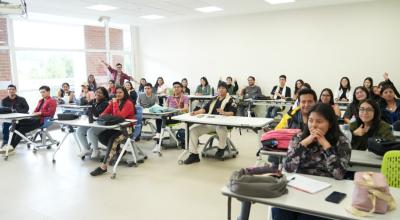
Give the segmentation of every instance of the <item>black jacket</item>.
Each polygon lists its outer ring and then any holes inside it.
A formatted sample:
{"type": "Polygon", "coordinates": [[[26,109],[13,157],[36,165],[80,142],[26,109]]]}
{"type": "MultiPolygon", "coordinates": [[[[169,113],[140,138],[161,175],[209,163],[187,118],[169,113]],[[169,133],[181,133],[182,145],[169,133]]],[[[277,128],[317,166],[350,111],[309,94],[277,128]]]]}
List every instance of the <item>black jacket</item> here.
{"type": "Polygon", "coordinates": [[[11,97],[8,96],[1,101],[1,105],[4,107],[8,107],[17,111],[15,112],[22,113],[28,113],[29,109],[29,106],[26,101],[25,98],[18,96],[16,96],[15,101],[9,98],[11,97]]]}
{"type": "Polygon", "coordinates": [[[96,99],[92,99],[94,100],[91,100],[90,104],[92,107],[92,112],[93,116],[98,117],[99,117],[102,112],[106,109],[109,103],[107,99],[105,99],[99,103],[96,102],[96,99]]]}

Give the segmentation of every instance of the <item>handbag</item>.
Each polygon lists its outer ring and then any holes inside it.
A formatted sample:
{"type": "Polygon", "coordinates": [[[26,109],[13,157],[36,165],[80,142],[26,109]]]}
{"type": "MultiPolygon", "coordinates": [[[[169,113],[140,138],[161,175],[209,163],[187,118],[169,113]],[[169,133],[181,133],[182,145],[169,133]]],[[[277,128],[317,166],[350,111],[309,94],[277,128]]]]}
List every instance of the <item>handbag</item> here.
{"type": "Polygon", "coordinates": [[[125,121],[125,119],[121,117],[112,115],[103,115],[105,116],[101,116],[96,120],[99,125],[104,125],[106,126],[111,125],[115,125],[121,123],[125,121]]]}
{"type": "Polygon", "coordinates": [[[380,156],[382,156],[387,152],[393,150],[400,150],[400,142],[398,141],[391,141],[383,139],[377,138],[368,138],[367,145],[369,151],[380,156]]]}
{"type": "Polygon", "coordinates": [[[397,207],[395,201],[389,191],[389,187],[385,177],[382,173],[366,172],[356,172],[354,178],[355,187],[353,191],[352,200],[352,206],[348,211],[354,215],[362,217],[370,215],[372,213],[384,214],[389,211],[393,210],[397,207]]]}

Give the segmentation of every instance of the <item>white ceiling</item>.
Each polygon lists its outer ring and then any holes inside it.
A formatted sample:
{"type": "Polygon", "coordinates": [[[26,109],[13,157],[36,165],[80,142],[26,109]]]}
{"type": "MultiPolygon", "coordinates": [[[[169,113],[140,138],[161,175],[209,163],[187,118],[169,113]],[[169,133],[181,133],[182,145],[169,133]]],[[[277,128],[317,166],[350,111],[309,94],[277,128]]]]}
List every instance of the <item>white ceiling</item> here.
{"type": "MultiPolygon", "coordinates": [[[[26,0],[28,8],[28,13],[31,12],[41,13],[94,20],[96,20],[101,16],[110,16],[112,22],[124,24],[146,24],[159,22],[174,21],[215,16],[220,16],[255,13],[279,10],[287,10],[292,9],[316,7],[372,1],[380,1],[378,0],[299,0],[295,3],[276,5],[271,5],[262,0],[26,0]],[[104,4],[119,7],[116,10],[105,12],[96,11],[88,9],[85,7],[96,4],[104,4]],[[223,8],[224,11],[206,14],[194,10],[194,8],[203,7],[207,6],[217,6],[223,8]],[[165,16],[167,18],[156,21],[150,21],[140,18],[140,16],[154,14],[165,16]]],[[[19,2],[19,0],[4,0],[10,2],[19,2]]]]}

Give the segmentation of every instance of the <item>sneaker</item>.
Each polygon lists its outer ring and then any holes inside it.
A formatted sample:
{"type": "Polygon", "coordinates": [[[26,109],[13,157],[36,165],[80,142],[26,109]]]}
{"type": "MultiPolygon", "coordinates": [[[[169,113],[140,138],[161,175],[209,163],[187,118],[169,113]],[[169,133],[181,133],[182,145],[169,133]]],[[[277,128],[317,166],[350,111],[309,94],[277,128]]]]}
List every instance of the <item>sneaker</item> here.
{"type": "Polygon", "coordinates": [[[105,170],[100,167],[97,167],[97,168],[89,174],[92,176],[98,176],[103,174],[107,172],[107,169],[105,169],[105,170]]]}
{"type": "Polygon", "coordinates": [[[14,148],[10,145],[4,145],[0,150],[0,154],[5,154],[7,149],[8,149],[8,155],[14,154],[15,152],[14,148]]]}
{"type": "Polygon", "coordinates": [[[82,152],[77,155],[80,157],[82,157],[87,156],[91,154],[90,150],[86,149],[82,149],[82,152]]]}
{"type": "Polygon", "coordinates": [[[218,148],[217,152],[215,154],[215,158],[218,159],[222,160],[224,157],[225,149],[220,149],[218,148]]]}
{"type": "Polygon", "coordinates": [[[190,153],[189,157],[188,157],[183,163],[187,165],[190,164],[200,162],[199,154],[196,154],[190,153]]]}
{"type": "Polygon", "coordinates": [[[155,140],[159,140],[160,138],[160,133],[156,133],[156,135],[152,138],[155,140]]]}
{"type": "Polygon", "coordinates": [[[94,148],[91,154],[91,159],[98,159],[100,156],[100,151],[95,149],[94,148]]]}

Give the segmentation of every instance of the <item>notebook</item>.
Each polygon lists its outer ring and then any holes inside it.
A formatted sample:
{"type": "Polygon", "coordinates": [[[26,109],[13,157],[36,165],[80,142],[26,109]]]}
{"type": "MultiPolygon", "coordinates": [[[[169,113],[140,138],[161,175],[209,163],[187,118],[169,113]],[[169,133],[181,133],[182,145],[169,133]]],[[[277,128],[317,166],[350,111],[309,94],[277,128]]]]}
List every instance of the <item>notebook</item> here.
{"type": "Polygon", "coordinates": [[[296,189],[309,193],[313,194],[323,190],[331,186],[331,184],[300,175],[296,174],[295,174],[288,177],[288,186],[290,186],[296,189]]]}

